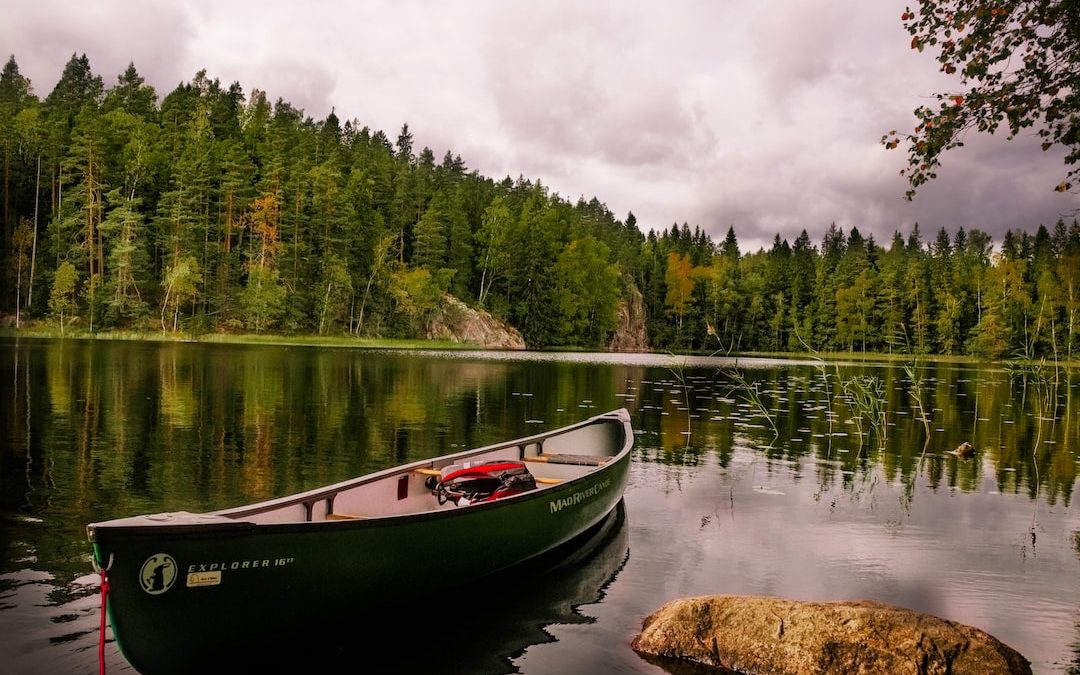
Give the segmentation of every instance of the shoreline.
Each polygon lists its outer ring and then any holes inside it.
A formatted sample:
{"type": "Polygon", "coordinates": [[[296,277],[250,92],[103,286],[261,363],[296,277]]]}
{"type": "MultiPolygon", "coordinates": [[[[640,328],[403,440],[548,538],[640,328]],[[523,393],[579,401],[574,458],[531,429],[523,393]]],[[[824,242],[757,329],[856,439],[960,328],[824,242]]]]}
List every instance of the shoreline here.
{"type": "Polygon", "coordinates": [[[965,355],[880,353],[874,352],[741,352],[728,354],[721,352],[680,352],[662,351],[626,352],[587,350],[577,347],[558,347],[543,349],[496,349],[469,342],[456,342],[451,340],[390,338],[363,338],[343,335],[327,336],[296,334],[203,333],[199,334],[127,331],[106,331],[91,333],[83,331],[68,331],[63,336],[55,329],[0,327],[0,338],[96,341],[117,341],[257,345],[309,347],[329,347],[359,349],[518,352],[629,354],[637,353],[655,356],[741,358],[832,362],[841,361],[901,363],[910,361],[912,357],[927,363],[954,363],[1004,366],[1029,363],[1047,367],[1056,366],[1066,368],[1080,365],[1080,357],[1069,360],[1027,360],[1012,358],[986,359],[965,355]]]}

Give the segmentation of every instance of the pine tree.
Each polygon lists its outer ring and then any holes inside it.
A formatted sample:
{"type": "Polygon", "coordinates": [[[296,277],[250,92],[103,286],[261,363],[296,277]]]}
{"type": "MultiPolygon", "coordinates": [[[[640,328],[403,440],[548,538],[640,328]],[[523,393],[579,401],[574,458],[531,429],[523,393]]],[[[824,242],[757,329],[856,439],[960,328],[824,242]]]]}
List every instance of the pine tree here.
{"type": "Polygon", "coordinates": [[[134,117],[149,121],[155,120],[157,116],[157,96],[153,87],[145,83],[145,79],[138,73],[133,63],[130,63],[125,72],[118,76],[118,83],[105,93],[102,109],[103,114],[117,110],[121,110],[134,117]]]}
{"type": "Polygon", "coordinates": [[[418,267],[425,267],[434,272],[447,266],[447,239],[446,235],[449,206],[446,196],[440,192],[434,198],[414,229],[414,243],[413,264],[418,267]]]}
{"type": "Polygon", "coordinates": [[[397,140],[397,157],[403,164],[410,164],[414,159],[412,152],[413,144],[413,137],[408,127],[408,123],[404,123],[400,131],[397,140]]]}
{"type": "Polygon", "coordinates": [[[721,249],[721,255],[730,259],[737,260],[740,254],[736,236],[733,226],[729,226],[723,243],[721,249]]]}
{"type": "Polygon", "coordinates": [[[13,191],[13,173],[19,141],[16,126],[16,119],[20,112],[31,104],[30,82],[20,74],[13,54],[6,63],[0,76],[0,154],[2,154],[2,208],[0,208],[0,220],[2,224],[0,231],[0,241],[11,241],[16,215],[13,191]]]}
{"type": "Polygon", "coordinates": [[[146,251],[145,220],[139,209],[142,200],[134,196],[122,194],[122,188],[118,188],[109,193],[109,201],[115,205],[101,224],[100,229],[108,249],[108,276],[103,285],[103,293],[107,307],[105,322],[111,325],[128,324],[147,315],[150,310],[140,290],[140,281],[145,279],[148,271],[149,259],[146,251]]]}
{"type": "Polygon", "coordinates": [[[447,266],[454,271],[450,289],[457,298],[470,298],[473,283],[474,272],[473,259],[474,255],[473,232],[464,209],[463,198],[461,189],[454,189],[451,197],[448,201],[446,214],[448,243],[447,266]]]}

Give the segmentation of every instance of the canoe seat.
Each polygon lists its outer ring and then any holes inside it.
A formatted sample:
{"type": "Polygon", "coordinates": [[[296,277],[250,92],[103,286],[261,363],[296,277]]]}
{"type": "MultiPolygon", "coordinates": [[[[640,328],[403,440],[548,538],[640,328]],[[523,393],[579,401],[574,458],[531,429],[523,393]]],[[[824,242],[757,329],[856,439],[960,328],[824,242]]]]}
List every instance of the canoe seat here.
{"type": "Polygon", "coordinates": [[[534,477],[536,483],[541,484],[546,484],[550,485],[562,483],[564,479],[556,478],[538,477],[534,477]]]}
{"type": "Polygon", "coordinates": [[[441,471],[437,469],[425,468],[420,468],[412,470],[416,473],[425,476],[441,476],[441,471]]]}
{"type": "Polygon", "coordinates": [[[594,466],[601,466],[607,462],[611,457],[605,456],[566,454],[544,454],[524,457],[523,460],[529,462],[536,462],[558,464],[564,464],[594,466]]]}
{"type": "Polygon", "coordinates": [[[355,520],[366,519],[366,517],[358,515],[335,513],[327,513],[325,517],[327,521],[328,520],[355,520]]]}

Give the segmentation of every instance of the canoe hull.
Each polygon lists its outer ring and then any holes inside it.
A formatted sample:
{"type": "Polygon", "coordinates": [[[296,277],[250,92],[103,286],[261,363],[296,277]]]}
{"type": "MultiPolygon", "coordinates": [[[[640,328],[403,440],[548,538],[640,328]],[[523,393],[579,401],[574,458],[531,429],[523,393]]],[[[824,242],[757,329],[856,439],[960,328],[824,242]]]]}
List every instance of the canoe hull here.
{"type": "Polygon", "coordinates": [[[381,611],[431,611],[445,604],[447,591],[536,557],[573,539],[609,514],[622,497],[628,476],[629,457],[628,446],[599,470],[561,484],[497,501],[462,508],[371,519],[261,524],[240,521],[150,528],[98,528],[94,534],[94,556],[103,563],[111,559],[109,609],[112,631],[125,657],[139,672],[190,672],[201,665],[250,664],[251,656],[290,648],[291,638],[308,636],[328,622],[369,621],[381,611]]]}

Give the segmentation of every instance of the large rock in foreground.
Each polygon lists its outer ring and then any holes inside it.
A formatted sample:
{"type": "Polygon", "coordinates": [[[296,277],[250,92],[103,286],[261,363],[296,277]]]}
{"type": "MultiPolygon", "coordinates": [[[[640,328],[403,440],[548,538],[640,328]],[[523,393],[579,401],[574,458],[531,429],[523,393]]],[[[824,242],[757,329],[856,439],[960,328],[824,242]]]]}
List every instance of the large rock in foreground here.
{"type": "Polygon", "coordinates": [[[775,598],[738,596],[709,596],[672,601],[645,619],[642,630],[631,646],[642,655],[681,659],[749,675],[797,675],[826,673],[960,675],[1031,674],[1030,664],[1022,655],[981,630],[910,610],[869,601],[823,603],[801,602],[775,598]]]}

